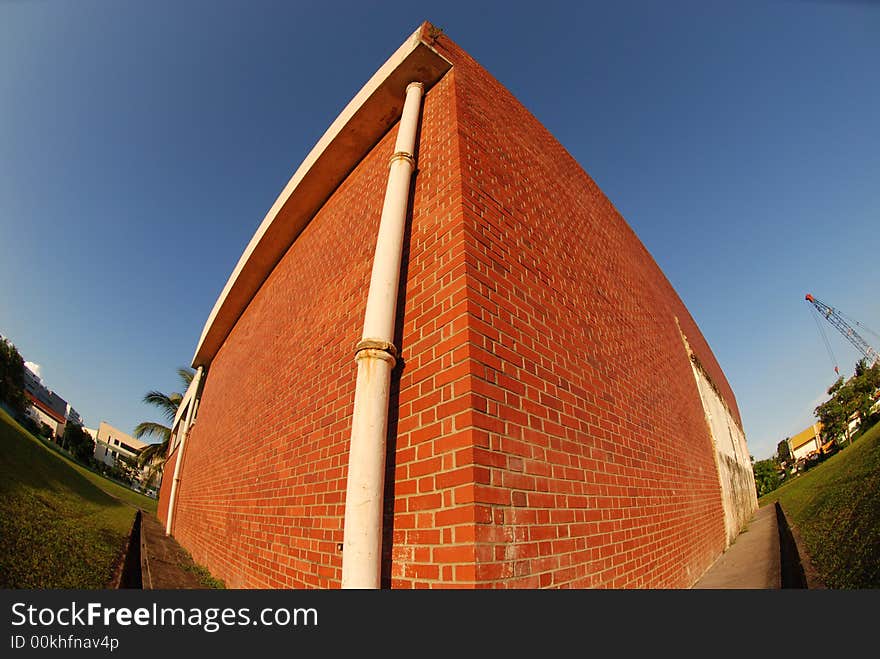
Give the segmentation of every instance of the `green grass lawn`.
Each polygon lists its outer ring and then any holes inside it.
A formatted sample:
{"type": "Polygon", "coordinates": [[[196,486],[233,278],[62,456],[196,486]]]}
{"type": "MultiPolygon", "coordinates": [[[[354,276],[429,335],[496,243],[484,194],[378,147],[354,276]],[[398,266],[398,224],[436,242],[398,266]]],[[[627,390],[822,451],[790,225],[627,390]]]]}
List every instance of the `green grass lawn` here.
{"type": "Polygon", "coordinates": [[[792,525],[796,527],[815,568],[829,588],[849,589],[880,588],[880,424],[876,424],[850,446],[759,500],[761,506],[779,500],[792,525]]]}
{"type": "Polygon", "coordinates": [[[146,496],[111,480],[71,459],[66,452],[57,445],[47,441],[41,441],[42,445],[53,452],[63,461],[95,485],[109,494],[145,511],[155,514],[157,509],[157,500],[146,496]]]}
{"type": "Polygon", "coordinates": [[[136,506],[155,513],[156,501],[125,488],[75,463],[33,437],[0,408],[0,588],[68,588],[101,589],[108,585],[133,523],[136,506]]]}

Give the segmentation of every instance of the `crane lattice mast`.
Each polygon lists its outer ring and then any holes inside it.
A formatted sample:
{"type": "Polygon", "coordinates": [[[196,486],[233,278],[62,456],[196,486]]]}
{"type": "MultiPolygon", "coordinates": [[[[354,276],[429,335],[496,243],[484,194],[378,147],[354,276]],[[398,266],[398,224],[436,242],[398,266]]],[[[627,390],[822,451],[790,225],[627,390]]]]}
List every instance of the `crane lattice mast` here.
{"type": "Polygon", "coordinates": [[[865,357],[868,367],[872,366],[876,363],[880,362],[880,354],[871,346],[864,339],[844,318],[839,311],[817,299],[812,294],[806,294],[805,299],[815,307],[827,321],[845,337],[865,357]]]}

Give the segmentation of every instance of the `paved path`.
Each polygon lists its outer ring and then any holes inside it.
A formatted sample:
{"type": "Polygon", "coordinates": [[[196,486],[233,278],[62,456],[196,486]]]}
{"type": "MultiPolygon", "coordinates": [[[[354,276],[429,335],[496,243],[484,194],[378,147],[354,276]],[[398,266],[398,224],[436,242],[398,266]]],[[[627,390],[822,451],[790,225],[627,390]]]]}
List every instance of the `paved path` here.
{"type": "Polygon", "coordinates": [[[166,536],[164,527],[154,515],[142,512],[141,531],[141,564],[143,589],[206,589],[195,572],[186,568],[194,565],[191,559],[172,537],[166,536]]]}
{"type": "Polygon", "coordinates": [[[781,589],[781,565],[779,531],[774,505],[767,505],[758,509],[744,531],[740,533],[728,549],[692,588],[698,589],[781,589]]]}

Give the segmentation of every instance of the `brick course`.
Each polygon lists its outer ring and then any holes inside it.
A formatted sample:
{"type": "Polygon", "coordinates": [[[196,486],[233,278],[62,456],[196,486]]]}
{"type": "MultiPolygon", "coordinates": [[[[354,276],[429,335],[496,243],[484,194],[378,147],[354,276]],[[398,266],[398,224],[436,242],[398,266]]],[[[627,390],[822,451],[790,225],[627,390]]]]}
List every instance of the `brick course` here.
{"type": "MultiPolygon", "coordinates": [[[[392,588],[690,587],[726,546],[718,477],[703,410],[676,321],[738,421],[735,399],[708,345],[664,275],[612,204],[558,142],[506,89],[449,39],[441,37],[433,46],[455,65],[425,96],[399,304],[397,341],[402,363],[395,372],[390,413],[383,582],[392,588]]],[[[339,586],[347,453],[355,379],[354,346],[359,340],[377,228],[396,129],[392,129],[365,157],[304,230],[248,306],[210,365],[197,420],[187,441],[173,532],[195,559],[233,588],[331,588],[339,586]]],[[[165,518],[171,478],[165,477],[159,515],[165,518]]]]}

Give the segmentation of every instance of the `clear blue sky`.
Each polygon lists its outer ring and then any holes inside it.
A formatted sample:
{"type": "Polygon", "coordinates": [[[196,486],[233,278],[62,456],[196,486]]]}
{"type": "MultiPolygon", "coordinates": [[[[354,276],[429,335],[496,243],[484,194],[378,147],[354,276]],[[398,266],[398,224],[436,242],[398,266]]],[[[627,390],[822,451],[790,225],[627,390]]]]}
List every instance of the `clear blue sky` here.
{"type": "MultiPolygon", "coordinates": [[[[670,2],[226,2],[0,0],[0,329],[40,371],[45,383],[69,401],[93,428],[103,419],[127,432],[139,421],[160,419],[140,399],[148,389],[177,390],[176,368],[189,363],[206,318],[244,247],[293,171],[350,98],[423,19],[437,24],[507,86],[570,151],[630,223],[676,288],[706,336],[737,395],[751,452],[758,459],[771,456],[779,440],[805,427],[835,374],[803,295],[808,291],[880,331],[878,236],[880,203],[880,7],[877,3],[800,1],[670,2]]],[[[835,331],[826,328],[842,372],[849,376],[858,355],[835,331]]]]}

